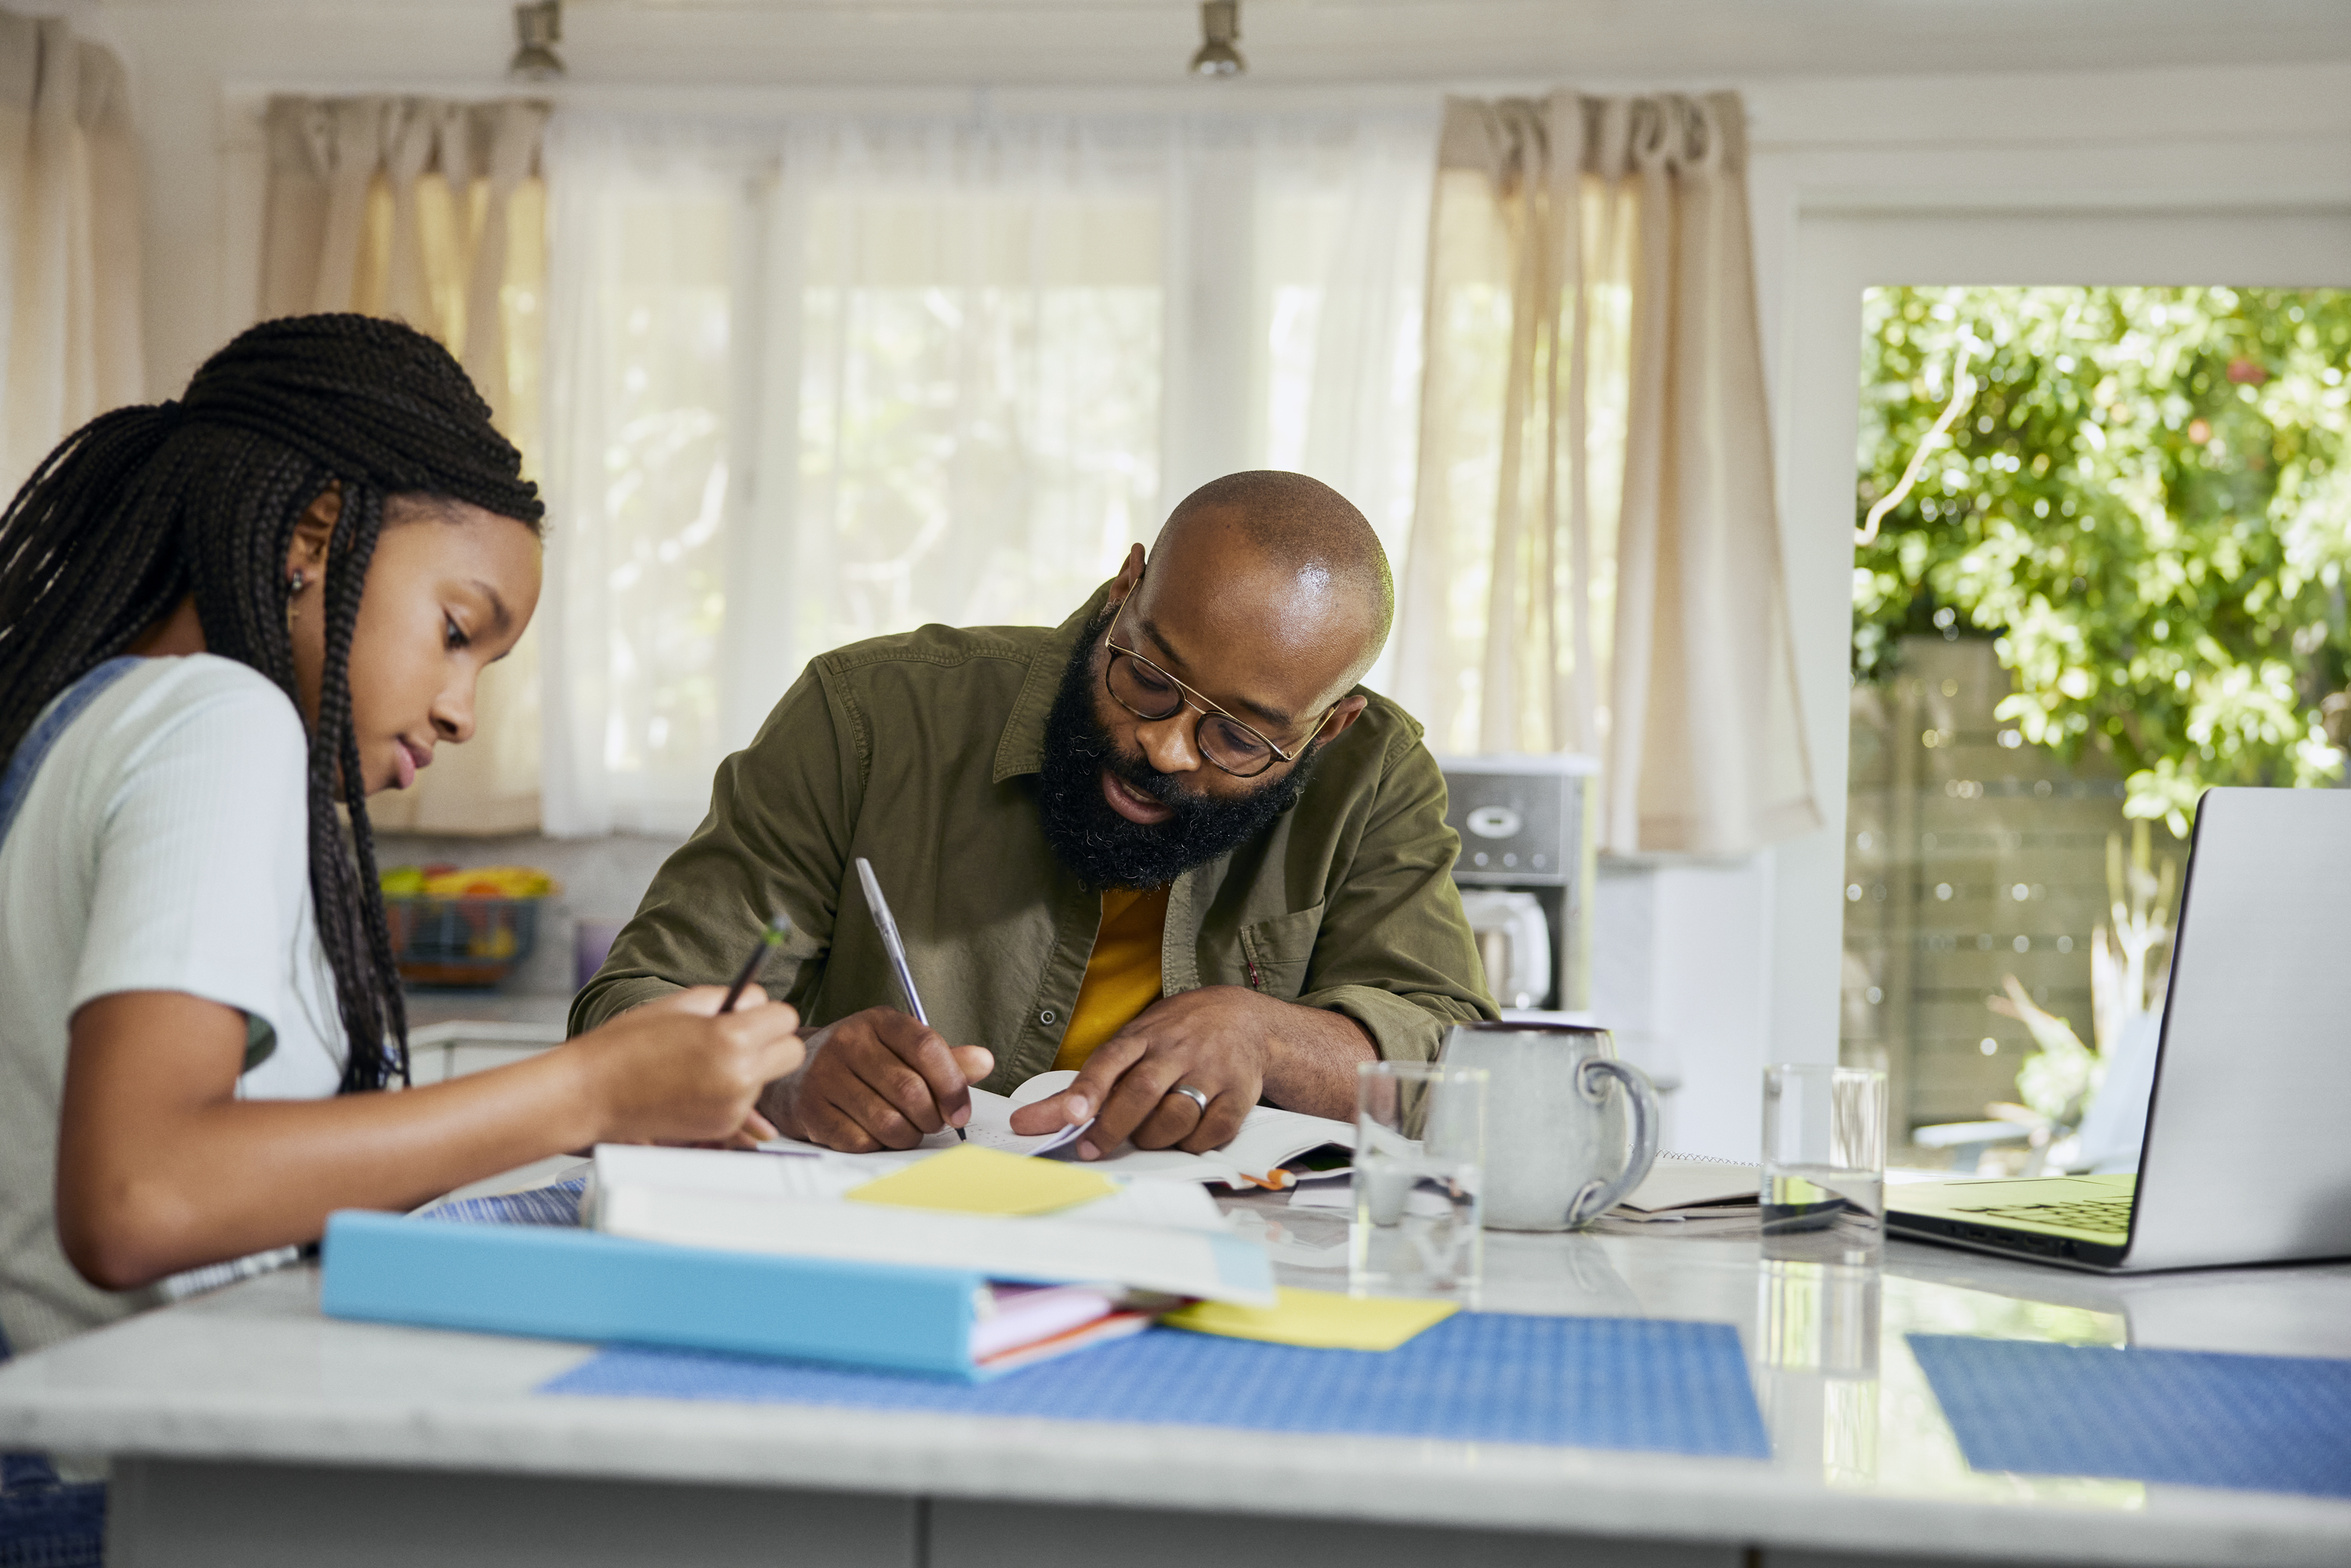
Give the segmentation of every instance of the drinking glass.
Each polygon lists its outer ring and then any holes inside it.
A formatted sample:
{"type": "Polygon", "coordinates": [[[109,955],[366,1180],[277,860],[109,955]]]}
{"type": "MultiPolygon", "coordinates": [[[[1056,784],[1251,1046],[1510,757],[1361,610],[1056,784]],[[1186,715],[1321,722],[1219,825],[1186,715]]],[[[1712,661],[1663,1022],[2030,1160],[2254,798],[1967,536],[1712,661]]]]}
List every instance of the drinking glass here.
{"type": "Polygon", "coordinates": [[[1773,1065],[1764,1068],[1761,1196],[1763,1258],[1837,1265],[1876,1265],[1883,1255],[1884,1182],[1887,1103],[1886,1075],[1879,1070],[1811,1063],[1773,1065]]]}
{"type": "Polygon", "coordinates": [[[1353,1165],[1354,1221],[1351,1228],[1350,1290],[1356,1295],[1444,1296],[1474,1304],[1481,1280],[1487,1070],[1433,1063],[1384,1061],[1360,1064],[1356,1146],[1353,1165]]]}
{"type": "Polygon", "coordinates": [[[1820,1373],[1834,1377],[1877,1377],[1882,1312],[1881,1271],[1805,1261],[1764,1260],[1760,1265],[1755,1360],[1759,1366],[1820,1373]]]}

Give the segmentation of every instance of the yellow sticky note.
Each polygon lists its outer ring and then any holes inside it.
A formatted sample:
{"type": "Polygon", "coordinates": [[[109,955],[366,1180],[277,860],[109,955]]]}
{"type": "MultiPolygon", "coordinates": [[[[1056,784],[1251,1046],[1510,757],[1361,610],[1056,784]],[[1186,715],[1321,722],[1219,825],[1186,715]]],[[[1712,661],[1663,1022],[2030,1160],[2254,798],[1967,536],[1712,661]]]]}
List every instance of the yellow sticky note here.
{"type": "Polygon", "coordinates": [[[852,1189],[844,1196],[852,1201],[941,1210],[1004,1215],[1046,1214],[1113,1194],[1117,1186],[1099,1173],[1054,1161],[1020,1156],[967,1143],[852,1189]]]}
{"type": "Polygon", "coordinates": [[[1161,1318],[1164,1324],[1194,1332],[1307,1347],[1380,1351],[1393,1350],[1458,1310],[1457,1303],[1425,1300],[1363,1297],[1280,1287],[1277,1306],[1265,1310],[1213,1301],[1198,1301],[1161,1318]]]}

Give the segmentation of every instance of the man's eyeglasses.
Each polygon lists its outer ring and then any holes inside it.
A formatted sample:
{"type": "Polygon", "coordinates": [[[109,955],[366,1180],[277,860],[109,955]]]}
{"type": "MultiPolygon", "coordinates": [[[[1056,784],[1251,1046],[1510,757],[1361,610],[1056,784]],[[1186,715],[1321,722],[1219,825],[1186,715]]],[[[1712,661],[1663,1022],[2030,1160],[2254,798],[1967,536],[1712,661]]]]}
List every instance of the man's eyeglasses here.
{"type": "MultiPolygon", "coordinates": [[[[1124,609],[1123,602],[1104,642],[1111,654],[1104,675],[1108,692],[1126,711],[1148,722],[1165,721],[1188,705],[1202,715],[1196,740],[1201,754],[1224,771],[1241,779],[1257,777],[1279,761],[1291,761],[1296,754],[1280,747],[1134,650],[1122,646],[1114,639],[1124,609]]],[[[1318,727],[1330,711],[1327,707],[1313,722],[1318,727]]]]}

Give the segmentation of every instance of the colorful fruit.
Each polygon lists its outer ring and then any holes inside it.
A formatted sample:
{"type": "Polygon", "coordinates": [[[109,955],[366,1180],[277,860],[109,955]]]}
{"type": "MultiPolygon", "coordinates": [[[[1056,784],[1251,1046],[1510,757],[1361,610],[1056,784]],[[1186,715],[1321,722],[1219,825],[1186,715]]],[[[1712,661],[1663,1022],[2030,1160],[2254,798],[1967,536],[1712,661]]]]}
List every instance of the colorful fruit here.
{"type": "Polygon", "coordinates": [[[398,866],[386,869],[380,875],[381,889],[389,896],[444,899],[502,898],[517,899],[548,897],[560,891],[559,885],[548,873],[536,868],[515,866],[462,868],[437,866],[398,866]]]}

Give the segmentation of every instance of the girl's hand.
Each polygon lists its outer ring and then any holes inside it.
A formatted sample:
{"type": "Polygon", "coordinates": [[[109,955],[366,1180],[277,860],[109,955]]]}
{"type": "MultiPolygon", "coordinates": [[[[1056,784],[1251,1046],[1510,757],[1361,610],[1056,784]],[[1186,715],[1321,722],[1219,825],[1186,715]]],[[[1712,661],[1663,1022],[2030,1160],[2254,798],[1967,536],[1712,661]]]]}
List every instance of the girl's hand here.
{"type": "Polygon", "coordinates": [[[739,1148],[744,1134],[773,1133],[755,1111],[758,1095],[768,1083],[799,1069],[804,1056],[795,1009],[768,1001],[758,988],[747,988],[734,1012],[720,1015],[723,988],[695,988],[631,1011],[559,1048],[575,1060],[599,1141],[693,1143],[716,1141],[739,1148]]]}

